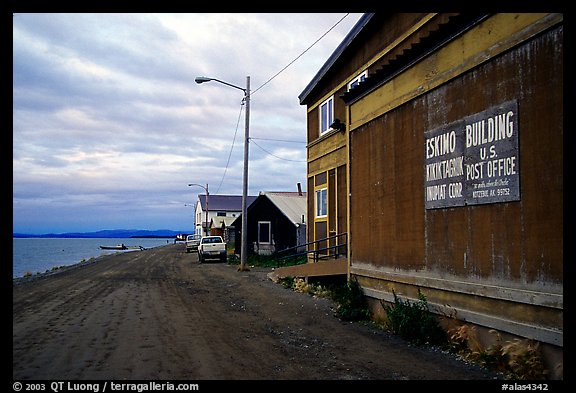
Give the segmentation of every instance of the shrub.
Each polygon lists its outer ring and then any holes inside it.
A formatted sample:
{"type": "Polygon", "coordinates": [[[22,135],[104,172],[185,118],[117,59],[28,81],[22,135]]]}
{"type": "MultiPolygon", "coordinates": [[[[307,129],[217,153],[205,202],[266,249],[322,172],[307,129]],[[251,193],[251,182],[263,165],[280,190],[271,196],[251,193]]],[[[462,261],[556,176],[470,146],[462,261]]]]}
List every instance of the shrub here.
{"type": "Polygon", "coordinates": [[[347,285],[336,287],[332,290],[332,299],[338,304],[336,314],[340,319],[348,321],[358,321],[368,319],[370,318],[370,313],[365,296],[360,285],[356,279],[352,279],[347,284],[347,285]]]}
{"type": "Polygon", "coordinates": [[[385,310],[388,318],[388,326],[392,332],[411,342],[421,345],[422,344],[441,345],[445,344],[447,340],[446,334],[439,324],[435,316],[429,311],[427,301],[425,297],[419,289],[418,292],[418,302],[411,302],[407,300],[402,301],[393,290],[394,300],[394,306],[389,306],[380,301],[385,310]]]}
{"type": "Polygon", "coordinates": [[[288,277],[279,278],[278,281],[280,284],[287,288],[292,289],[294,288],[294,284],[295,278],[291,276],[286,276],[288,277]]]}

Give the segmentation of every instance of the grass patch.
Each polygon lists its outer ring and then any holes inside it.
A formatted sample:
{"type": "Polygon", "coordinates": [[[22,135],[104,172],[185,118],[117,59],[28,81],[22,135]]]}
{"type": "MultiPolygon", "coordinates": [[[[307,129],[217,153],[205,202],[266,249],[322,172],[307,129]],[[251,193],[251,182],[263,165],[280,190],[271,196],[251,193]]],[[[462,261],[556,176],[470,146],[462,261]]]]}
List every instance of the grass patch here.
{"type": "Polygon", "coordinates": [[[508,379],[527,380],[545,380],[548,374],[541,357],[539,343],[528,339],[514,339],[510,341],[503,342],[500,334],[495,329],[488,332],[496,336],[495,344],[485,347],[477,339],[475,327],[464,324],[449,331],[449,350],[467,360],[479,364],[484,367],[505,375],[508,379]]]}

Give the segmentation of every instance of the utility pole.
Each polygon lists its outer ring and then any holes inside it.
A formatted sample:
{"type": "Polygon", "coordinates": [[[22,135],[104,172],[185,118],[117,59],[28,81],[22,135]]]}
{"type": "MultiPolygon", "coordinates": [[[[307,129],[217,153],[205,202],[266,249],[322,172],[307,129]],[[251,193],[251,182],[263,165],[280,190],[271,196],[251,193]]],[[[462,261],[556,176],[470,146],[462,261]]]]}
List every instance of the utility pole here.
{"type": "Polygon", "coordinates": [[[243,183],[242,202],[242,217],[241,240],[241,259],[238,271],[250,270],[246,268],[246,262],[248,250],[247,241],[248,243],[247,206],[248,178],[249,144],[249,129],[250,107],[250,76],[246,76],[246,89],[218,79],[206,77],[196,77],[195,82],[199,84],[212,81],[215,81],[243,91],[245,95],[244,100],[246,105],[245,124],[244,153],[243,183]]]}
{"type": "Polygon", "coordinates": [[[208,236],[209,235],[208,230],[209,223],[208,220],[208,200],[209,196],[208,187],[208,183],[206,183],[206,189],[205,187],[206,195],[206,236],[208,236]]]}
{"type": "Polygon", "coordinates": [[[247,234],[248,230],[247,209],[248,172],[249,148],[249,130],[250,108],[250,76],[247,76],[246,80],[245,101],[246,105],[245,120],[245,129],[244,152],[243,184],[242,205],[242,222],[241,245],[241,257],[240,266],[238,270],[242,271],[246,270],[246,262],[248,249],[247,244],[248,238],[247,234]]]}

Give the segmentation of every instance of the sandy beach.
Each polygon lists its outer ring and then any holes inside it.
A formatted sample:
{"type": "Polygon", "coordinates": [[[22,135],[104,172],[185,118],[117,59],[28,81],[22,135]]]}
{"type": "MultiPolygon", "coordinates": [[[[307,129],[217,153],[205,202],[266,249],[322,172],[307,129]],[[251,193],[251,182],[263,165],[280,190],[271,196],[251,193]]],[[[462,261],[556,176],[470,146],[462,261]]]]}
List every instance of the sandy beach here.
{"type": "Polygon", "coordinates": [[[496,375],[439,350],[412,346],[387,332],[362,323],[342,322],[334,316],[334,305],[330,300],[292,291],[268,279],[269,268],[253,268],[247,272],[238,272],[235,266],[219,263],[199,264],[194,253],[187,254],[183,244],[171,244],[166,246],[140,251],[103,256],[50,274],[29,279],[13,280],[13,380],[359,380],[493,380],[496,375]]]}

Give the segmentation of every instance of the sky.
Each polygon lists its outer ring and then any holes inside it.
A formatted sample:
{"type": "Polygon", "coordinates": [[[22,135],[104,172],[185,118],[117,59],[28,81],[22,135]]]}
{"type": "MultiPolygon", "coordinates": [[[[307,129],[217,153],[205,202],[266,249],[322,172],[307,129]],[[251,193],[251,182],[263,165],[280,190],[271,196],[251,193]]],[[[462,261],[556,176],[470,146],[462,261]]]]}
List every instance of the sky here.
{"type": "Polygon", "coordinates": [[[296,191],[298,182],[306,192],[306,107],[299,104],[298,97],[362,15],[341,13],[242,14],[210,13],[197,14],[139,13],[14,13],[13,18],[13,232],[33,234],[96,231],[106,229],[193,230],[194,204],[208,183],[209,194],[242,195],[245,118],[244,92],[216,81],[200,84],[193,82],[197,76],[207,76],[245,89],[248,75],[251,89],[248,195],[257,195],[261,191],[296,191]]]}

